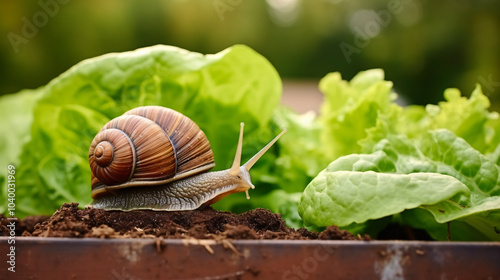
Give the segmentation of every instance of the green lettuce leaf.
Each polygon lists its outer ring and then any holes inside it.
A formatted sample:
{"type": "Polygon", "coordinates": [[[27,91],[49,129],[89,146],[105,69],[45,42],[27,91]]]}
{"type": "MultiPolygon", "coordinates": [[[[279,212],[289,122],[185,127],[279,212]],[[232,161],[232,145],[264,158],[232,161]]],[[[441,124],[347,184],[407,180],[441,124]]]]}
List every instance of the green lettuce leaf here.
{"type": "Polygon", "coordinates": [[[303,194],[299,211],[306,223],[321,226],[336,224],[361,233],[365,230],[375,231],[391,220],[427,230],[435,239],[445,239],[447,235],[446,223],[451,223],[450,228],[462,232],[455,235],[456,240],[498,240],[499,221],[497,212],[500,208],[499,194],[500,123],[498,113],[489,111],[490,103],[478,85],[469,98],[462,97],[457,89],[445,90],[445,100],[436,105],[402,107],[393,102],[397,98],[391,91],[392,84],[383,80],[383,71],[376,69],[358,73],[350,82],[342,80],[339,73],[327,74],[320,83],[320,88],[325,94],[325,101],[319,118],[323,127],[321,146],[330,160],[335,160],[309,184],[303,194]]]}
{"type": "Polygon", "coordinates": [[[319,85],[320,89],[325,95],[325,99],[321,109],[320,121],[322,125],[321,139],[323,144],[321,148],[323,152],[331,161],[341,156],[361,152],[361,146],[356,143],[367,136],[367,129],[376,126],[378,112],[390,112],[393,110],[397,110],[398,106],[391,102],[396,98],[395,94],[391,93],[392,83],[384,80],[384,72],[380,69],[374,69],[361,72],[357,75],[349,82],[342,80],[340,73],[330,73],[321,80],[319,85]]]}
{"type": "MultiPolygon", "coordinates": [[[[25,90],[13,95],[5,95],[0,98],[0,113],[2,117],[2,124],[0,127],[0,150],[2,155],[0,158],[0,167],[2,171],[0,174],[0,186],[6,186],[7,167],[10,163],[15,167],[19,168],[19,158],[24,144],[30,141],[30,128],[33,121],[32,111],[40,96],[36,91],[25,90]]],[[[7,187],[2,187],[0,193],[0,198],[2,202],[7,202],[7,187]]],[[[0,213],[6,213],[7,209],[7,203],[2,203],[0,205],[0,213]]],[[[16,189],[19,193],[20,188],[16,189]]],[[[17,174],[13,174],[18,178],[17,174]]],[[[13,183],[17,186],[16,182],[13,183]]]]}
{"type": "MultiPolygon", "coordinates": [[[[487,218],[500,209],[500,173],[497,165],[472,147],[463,139],[458,137],[447,129],[428,131],[417,142],[403,135],[389,135],[374,146],[372,154],[355,154],[343,157],[333,162],[310,183],[302,196],[299,211],[306,222],[321,226],[331,224],[346,226],[352,223],[362,223],[370,219],[376,219],[399,213],[405,210],[419,207],[428,211],[433,215],[437,224],[458,220],[464,222],[492,240],[500,240],[500,235],[495,233],[495,228],[500,228],[500,220],[487,218]]],[[[434,236],[442,236],[446,229],[442,227],[440,231],[434,230],[434,236]]],[[[468,237],[477,240],[473,235],[468,237]]]]}
{"type": "Polygon", "coordinates": [[[483,94],[479,85],[477,85],[470,98],[462,97],[460,93],[457,89],[447,89],[444,94],[446,101],[440,102],[437,106],[433,105],[427,105],[426,109],[427,113],[426,117],[429,125],[428,129],[446,128],[453,132],[458,136],[464,139],[473,147],[482,153],[493,152],[499,143],[499,139],[500,125],[498,112],[489,112],[490,103],[487,97],[483,94]]]}
{"type": "Polygon", "coordinates": [[[357,139],[359,145],[363,147],[362,152],[369,151],[376,143],[390,134],[406,135],[410,138],[417,139],[428,131],[442,128],[447,129],[467,141],[470,145],[483,154],[489,154],[494,153],[500,142],[500,120],[498,112],[489,112],[490,103],[487,97],[483,94],[479,85],[478,85],[469,98],[462,97],[457,89],[447,89],[444,94],[445,101],[440,102],[436,105],[418,106],[414,105],[405,107],[394,107],[389,110],[379,110],[375,119],[376,125],[366,129],[366,137],[357,139]]]}
{"type": "Polygon", "coordinates": [[[330,172],[326,171],[318,175],[307,187],[301,200],[299,212],[306,222],[321,226],[333,224],[340,226],[347,226],[354,222],[361,223],[371,219],[376,219],[401,212],[406,209],[411,209],[426,204],[434,204],[451,198],[460,193],[468,193],[468,188],[459,181],[454,179],[449,176],[433,173],[391,174],[368,171],[361,172],[357,171],[338,171],[330,172]]]}
{"type": "Polygon", "coordinates": [[[278,127],[287,127],[287,137],[280,140],[278,144],[279,150],[279,154],[274,163],[276,172],[272,172],[276,178],[276,181],[280,188],[288,192],[294,192],[303,191],[306,185],[328,164],[324,152],[318,148],[322,146],[321,139],[321,126],[317,118],[315,113],[311,111],[300,115],[289,109],[284,107],[279,107],[275,110],[274,121],[278,127]]]}
{"type": "MultiPolygon", "coordinates": [[[[106,122],[132,108],[145,105],[160,105],[174,109],[193,119],[206,134],[212,146],[216,163],[216,169],[227,169],[232,162],[237,141],[240,122],[246,122],[245,135],[252,139],[262,128],[267,126],[281,97],[281,84],[278,73],[266,59],[246,46],[238,45],[214,55],[204,55],[173,47],[159,45],[130,52],[108,54],[81,62],[46,85],[34,91],[40,98],[35,104],[32,115],[27,107],[25,114],[34,120],[24,122],[19,135],[8,135],[7,143],[18,141],[27,135],[31,140],[22,146],[22,153],[18,162],[17,215],[21,217],[30,214],[50,214],[63,203],[75,201],[85,205],[90,202],[90,170],[88,164],[88,148],[94,136],[106,122]]],[[[245,155],[253,154],[262,147],[255,148],[245,140],[245,155]]],[[[2,97],[0,107],[8,106],[2,97]]],[[[2,154],[6,154],[8,146],[2,147],[2,154]]],[[[1,117],[5,119],[7,112],[1,111],[1,117]]]]}

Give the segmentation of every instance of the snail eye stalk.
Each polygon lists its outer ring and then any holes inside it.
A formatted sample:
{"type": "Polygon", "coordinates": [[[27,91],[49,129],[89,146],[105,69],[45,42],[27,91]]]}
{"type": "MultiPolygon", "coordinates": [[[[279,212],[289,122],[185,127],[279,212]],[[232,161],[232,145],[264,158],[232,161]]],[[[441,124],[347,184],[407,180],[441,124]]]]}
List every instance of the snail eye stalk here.
{"type": "Polygon", "coordinates": [[[252,166],[259,160],[261,156],[265,154],[270,147],[288,130],[285,129],[271,141],[263,148],[249,160],[243,165],[248,172],[252,166]]]}

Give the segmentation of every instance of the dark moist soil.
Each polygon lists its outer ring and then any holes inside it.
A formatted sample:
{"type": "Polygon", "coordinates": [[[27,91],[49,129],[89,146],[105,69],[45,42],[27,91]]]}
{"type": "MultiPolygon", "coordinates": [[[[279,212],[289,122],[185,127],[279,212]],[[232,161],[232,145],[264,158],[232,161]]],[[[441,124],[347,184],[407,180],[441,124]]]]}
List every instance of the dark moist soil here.
{"type": "MultiPolygon", "coordinates": [[[[355,236],[344,230],[340,230],[335,226],[331,226],[319,233],[309,231],[303,228],[297,230],[287,227],[279,214],[275,214],[265,209],[256,209],[240,214],[218,211],[208,207],[202,210],[169,212],[165,211],[132,211],[128,212],[116,211],[109,211],[88,208],[83,210],[77,208],[78,203],[65,204],[50,217],[42,216],[32,216],[16,222],[16,235],[42,237],[70,237],[119,238],[145,238],[184,239],[188,238],[221,240],[226,239],[277,239],[300,240],[370,240],[369,236],[355,236]]],[[[11,231],[6,227],[10,222],[4,216],[0,216],[0,236],[7,236],[11,231]]]]}

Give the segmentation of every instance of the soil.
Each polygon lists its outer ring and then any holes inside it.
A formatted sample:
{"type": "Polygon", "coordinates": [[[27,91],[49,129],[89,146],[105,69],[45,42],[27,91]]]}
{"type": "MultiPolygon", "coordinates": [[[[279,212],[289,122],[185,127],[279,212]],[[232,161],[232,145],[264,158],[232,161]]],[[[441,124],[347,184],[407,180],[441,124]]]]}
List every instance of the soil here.
{"type": "MultiPolygon", "coordinates": [[[[132,211],[128,212],[116,211],[110,211],[88,208],[80,210],[77,203],[65,204],[50,217],[42,216],[32,216],[16,222],[16,235],[40,237],[119,238],[145,238],[184,239],[188,238],[221,240],[226,239],[255,239],[322,240],[370,240],[370,236],[355,236],[347,231],[339,229],[335,226],[330,226],[320,233],[309,231],[303,228],[297,230],[287,227],[280,214],[271,213],[268,209],[256,209],[240,214],[219,211],[208,207],[201,210],[165,212],[161,211],[132,211]]],[[[11,233],[6,226],[10,223],[4,216],[0,216],[0,236],[11,233]]]]}

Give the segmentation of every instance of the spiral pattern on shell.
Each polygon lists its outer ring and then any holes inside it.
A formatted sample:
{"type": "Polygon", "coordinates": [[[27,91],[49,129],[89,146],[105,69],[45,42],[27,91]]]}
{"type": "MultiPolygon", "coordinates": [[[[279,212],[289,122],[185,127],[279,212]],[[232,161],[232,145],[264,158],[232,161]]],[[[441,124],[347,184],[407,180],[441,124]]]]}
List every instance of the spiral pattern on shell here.
{"type": "Polygon", "coordinates": [[[93,197],[103,193],[125,187],[159,185],[183,178],[210,169],[215,165],[212,151],[208,140],[203,132],[192,120],[178,112],[168,108],[157,106],[146,106],[133,109],[107,123],[95,137],[89,149],[89,161],[92,172],[91,184],[93,197]]]}

